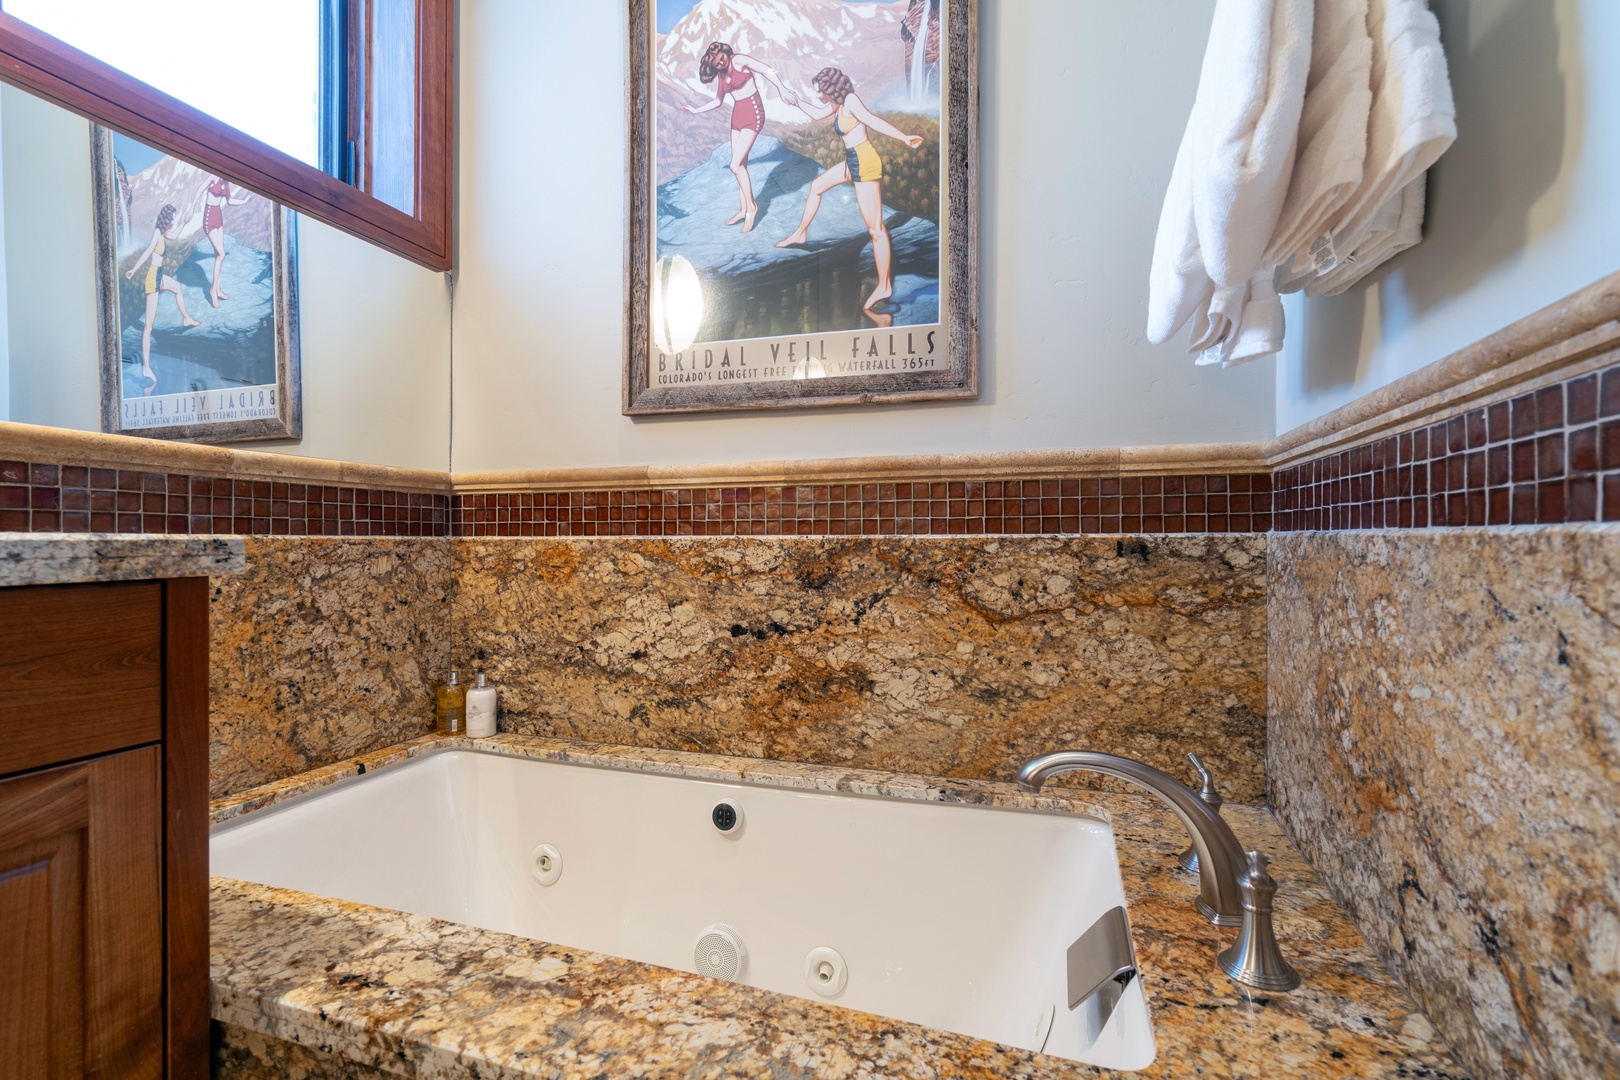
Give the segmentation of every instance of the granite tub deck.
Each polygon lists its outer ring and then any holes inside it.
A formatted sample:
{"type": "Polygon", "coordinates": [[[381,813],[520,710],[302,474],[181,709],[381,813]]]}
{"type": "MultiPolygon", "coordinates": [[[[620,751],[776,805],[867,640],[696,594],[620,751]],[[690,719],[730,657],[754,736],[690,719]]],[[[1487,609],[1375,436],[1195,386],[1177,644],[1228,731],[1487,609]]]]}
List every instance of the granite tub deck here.
{"type": "Polygon", "coordinates": [[[1236,931],[1215,929],[1192,910],[1195,882],[1173,862],[1187,840],[1178,820],[1151,797],[1088,791],[1028,796],[1005,784],[503,735],[487,740],[425,738],[215,802],[214,820],[222,821],[427,752],[466,749],[707,779],[946,802],[1067,810],[1111,819],[1157,1045],[1156,1063],[1139,1073],[1117,1074],[960,1035],[531,939],[223,878],[212,887],[212,965],[216,1076],[228,1080],[276,1076],[478,1078],[625,1076],[901,1078],[1239,1077],[1244,1076],[1462,1078],[1462,1070],[1264,809],[1228,803],[1225,813],[1242,841],[1271,853],[1279,882],[1278,929],[1284,948],[1305,979],[1302,990],[1286,995],[1248,993],[1217,973],[1213,955],[1236,931]]]}

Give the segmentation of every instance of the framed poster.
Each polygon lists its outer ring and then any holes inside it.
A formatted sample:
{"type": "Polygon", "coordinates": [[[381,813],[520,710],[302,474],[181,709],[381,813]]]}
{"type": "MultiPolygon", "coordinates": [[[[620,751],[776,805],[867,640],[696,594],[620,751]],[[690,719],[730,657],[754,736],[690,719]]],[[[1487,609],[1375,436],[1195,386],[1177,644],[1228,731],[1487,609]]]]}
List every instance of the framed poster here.
{"type": "Polygon", "coordinates": [[[628,280],[623,412],[635,414],[888,402],[977,397],[977,0],[730,0],[630,0],[628,280]]]}
{"type": "Polygon", "coordinates": [[[91,125],[100,309],[102,427],[104,432],[210,443],[302,436],[295,227],[292,213],[259,195],[107,128],[91,125]]]}

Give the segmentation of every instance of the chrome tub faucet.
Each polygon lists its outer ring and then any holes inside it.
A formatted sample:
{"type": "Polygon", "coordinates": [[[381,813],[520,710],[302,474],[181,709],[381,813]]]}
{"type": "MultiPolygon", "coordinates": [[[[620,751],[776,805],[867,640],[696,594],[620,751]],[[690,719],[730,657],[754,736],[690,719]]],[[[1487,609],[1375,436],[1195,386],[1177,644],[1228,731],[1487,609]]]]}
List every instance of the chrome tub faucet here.
{"type": "Polygon", "coordinates": [[[1286,990],[1298,986],[1298,976],[1283,959],[1276,945],[1271,918],[1271,897],[1277,886],[1265,871],[1265,859],[1257,853],[1246,853],[1228,825],[1204,799],[1167,773],[1133,759],[1092,751],[1062,751],[1041,756],[1025,764],[1017,776],[1019,789],[1037,793],[1051,776],[1073,771],[1093,772],[1129,781],[1150,791],[1170,806],[1188,830],[1198,858],[1199,894],[1195,902],[1196,909],[1217,926],[1241,926],[1239,955],[1229,964],[1225,952],[1220,966],[1234,981],[1266,990],[1286,990]]]}

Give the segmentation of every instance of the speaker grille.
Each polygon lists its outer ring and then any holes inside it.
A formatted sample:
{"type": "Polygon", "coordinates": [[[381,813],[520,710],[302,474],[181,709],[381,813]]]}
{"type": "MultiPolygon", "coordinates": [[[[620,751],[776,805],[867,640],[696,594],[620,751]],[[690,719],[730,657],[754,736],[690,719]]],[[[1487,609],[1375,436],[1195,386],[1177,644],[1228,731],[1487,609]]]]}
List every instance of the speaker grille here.
{"type": "Polygon", "coordinates": [[[694,965],[698,973],[726,981],[738,981],[743,977],[748,955],[746,946],[739,934],[733,929],[723,924],[714,924],[704,930],[698,939],[694,948],[694,965]]]}

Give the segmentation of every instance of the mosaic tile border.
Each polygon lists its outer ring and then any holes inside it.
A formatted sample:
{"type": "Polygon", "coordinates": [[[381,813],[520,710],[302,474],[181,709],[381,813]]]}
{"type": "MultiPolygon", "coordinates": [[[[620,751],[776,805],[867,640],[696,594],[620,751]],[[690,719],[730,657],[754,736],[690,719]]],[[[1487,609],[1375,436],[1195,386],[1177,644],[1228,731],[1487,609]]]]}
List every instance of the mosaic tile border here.
{"type": "Polygon", "coordinates": [[[1209,475],[891,483],[466,494],[455,496],[453,515],[455,536],[482,536],[889,535],[1265,532],[1271,529],[1271,476],[1265,473],[1209,475]]]}
{"type": "Polygon", "coordinates": [[[1275,472],[1275,531],[1371,529],[1620,521],[1620,364],[1479,407],[1428,427],[1382,438],[1275,472]]]}
{"type": "Polygon", "coordinates": [[[275,535],[449,536],[450,495],[214,477],[0,460],[0,532],[64,532],[275,535]]]}
{"type": "Polygon", "coordinates": [[[284,535],[528,537],[722,535],[973,535],[1187,533],[1382,529],[1620,521],[1620,364],[1480,406],[1442,421],[1267,472],[996,480],[654,488],[442,494],[0,460],[0,531],[284,535]]]}

